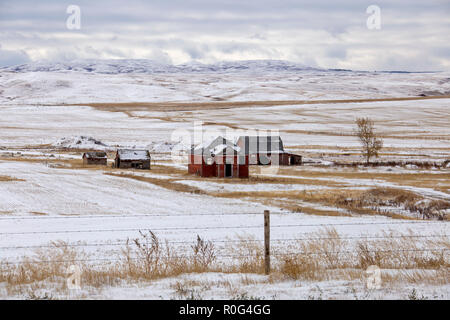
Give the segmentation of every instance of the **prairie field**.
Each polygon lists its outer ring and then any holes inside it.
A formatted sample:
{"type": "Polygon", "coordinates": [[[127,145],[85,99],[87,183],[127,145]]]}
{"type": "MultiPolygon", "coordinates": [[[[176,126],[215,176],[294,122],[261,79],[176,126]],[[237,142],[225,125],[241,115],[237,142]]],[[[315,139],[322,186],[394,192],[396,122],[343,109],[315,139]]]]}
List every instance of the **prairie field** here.
{"type": "MultiPolygon", "coordinates": [[[[87,81],[82,85],[75,80],[59,91],[50,86],[64,74],[46,74],[48,87],[39,87],[39,73],[15,74],[5,72],[0,107],[0,297],[35,299],[100,298],[206,299],[210,298],[349,299],[448,299],[450,288],[449,274],[450,166],[450,96],[443,94],[420,97],[416,80],[426,87],[426,75],[402,75],[362,79],[380,91],[367,91],[367,86],[358,89],[354,78],[343,81],[351,87],[336,84],[325,94],[324,84],[316,78],[301,91],[291,78],[238,76],[224,80],[215,76],[195,75],[186,86],[182,75],[142,77],[113,76],[98,85],[99,93],[90,89],[102,76],[71,75],[87,81]],[[286,150],[303,156],[302,166],[251,166],[249,179],[203,178],[187,174],[187,157],[175,148],[190,146],[195,140],[180,141],[182,135],[192,137],[200,125],[208,137],[219,135],[234,137],[250,132],[269,132],[281,136],[286,150]],[[359,142],[354,133],[356,117],[371,117],[384,145],[378,157],[365,166],[359,142]],[[145,148],[151,151],[151,170],[121,169],[111,167],[116,148],[145,148]],[[265,276],[263,265],[263,210],[271,211],[272,273],[265,276]],[[365,289],[365,270],[372,264],[382,269],[382,288],[374,291],[365,289]],[[82,153],[97,149],[108,152],[108,166],[83,166],[82,153]],[[66,286],[67,268],[76,264],[82,271],[80,290],[71,291],[66,286]],[[149,81],[156,98],[146,100],[139,81],[149,81]],[[111,96],[111,88],[118,88],[122,79],[128,91],[111,96]],[[29,96],[12,97],[21,87],[27,88],[29,96]],[[178,91],[168,89],[170,79],[178,91]],[[204,96],[210,90],[215,96],[204,96]]],[[[431,76],[429,91],[446,78],[440,74],[431,76]]],[[[337,81],[334,75],[329,75],[329,82],[337,81]]]]}

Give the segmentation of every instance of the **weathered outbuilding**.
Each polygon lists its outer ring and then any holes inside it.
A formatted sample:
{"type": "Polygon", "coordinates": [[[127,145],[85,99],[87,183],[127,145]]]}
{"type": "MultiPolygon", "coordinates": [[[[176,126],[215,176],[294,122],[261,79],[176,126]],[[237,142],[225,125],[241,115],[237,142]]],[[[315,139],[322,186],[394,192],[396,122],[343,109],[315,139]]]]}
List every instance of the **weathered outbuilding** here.
{"type": "Polygon", "coordinates": [[[224,138],[219,136],[212,141],[192,148],[189,156],[188,171],[189,173],[196,174],[203,177],[219,177],[242,178],[248,178],[249,174],[248,160],[248,156],[241,153],[239,148],[231,142],[224,138]]]}
{"type": "Polygon", "coordinates": [[[302,156],[290,153],[285,151],[282,140],[280,136],[240,136],[237,141],[236,145],[240,148],[241,152],[249,157],[249,165],[300,165],[302,162],[302,156]]]}
{"type": "Polygon", "coordinates": [[[85,165],[107,165],[107,156],[106,152],[85,152],[82,157],[84,166],[85,165]]]}
{"type": "Polygon", "coordinates": [[[114,165],[117,168],[127,168],[146,169],[150,169],[150,164],[151,158],[150,154],[148,150],[128,149],[118,149],[116,153],[114,165]]]}

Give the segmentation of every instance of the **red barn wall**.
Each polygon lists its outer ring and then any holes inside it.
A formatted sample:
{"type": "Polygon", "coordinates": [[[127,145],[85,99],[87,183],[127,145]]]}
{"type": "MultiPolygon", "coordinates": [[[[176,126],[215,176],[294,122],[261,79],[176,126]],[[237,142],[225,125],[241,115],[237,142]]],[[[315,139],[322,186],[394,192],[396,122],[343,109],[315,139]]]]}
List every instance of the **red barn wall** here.
{"type": "MultiPolygon", "coordinates": [[[[189,158],[188,169],[188,173],[195,174],[204,177],[225,177],[225,168],[226,156],[216,157],[214,164],[209,165],[205,163],[202,155],[191,154],[189,158]]],[[[232,177],[247,178],[249,177],[248,156],[245,156],[243,164],[239,164],[238,161],[239,156],[235,155],[234,157],[228,157],[229,161],[232,162],[232,177]]]]}

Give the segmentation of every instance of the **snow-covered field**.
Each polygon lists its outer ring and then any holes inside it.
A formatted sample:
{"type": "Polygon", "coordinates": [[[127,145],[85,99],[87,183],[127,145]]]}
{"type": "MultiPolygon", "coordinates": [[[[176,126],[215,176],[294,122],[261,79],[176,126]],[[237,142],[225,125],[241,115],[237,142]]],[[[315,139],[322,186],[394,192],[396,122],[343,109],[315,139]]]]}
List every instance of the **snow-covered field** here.
{"type": "MultiPolygon", "coordinates": [[[[412,97],[450,94],[449,73],[375,73],[321,70],[277,63],[203,66],[180,66],[176,69],[143,63],[115,65],[90,63],[76,65],[34,65],[0,71],[0,257],[3,262],[16,262],[23,256],[32,256],[36,246],[44,246],[52,241],[63,240],[71,244],[84,244],[91,255],[103,258],[114,257],[120,247],[107,245],[138,236],[140,230],[153,230],[162,239],[179,243],[181,249],[195,240],[196,235],[218,242],[218,252],[226,249],[221,241],[243,237],[262,240],[262,212],[271,209],[272,239],[300,238],[331,225],[343,237],[373,236],[391,232],[449,236],[448,221],[419,221],[388,218],[390,213],[416,218],[420,217],[400,204],[382,203],[376,213],[364,215],[350,207],[341,206],[328,195],[345,193],[355,197],[377,187],[413,193],[417,204],[427,204],[433,201],[450,201],[450,168],[420,168],[412,167],[347,168],[333,166],[334,162],[361,161],[358,141],[353,135],[355,116],[371,116],[384,140],[381,160],[442,162],[450,158],[450,98],[397,101],[325,102],[306,104],[233,106],[236,101],[357,99],[412,97]],[[178,142],[172,133],[192,133],[199,122],[203,122],[203,129],[236,136],[247,130],[275,130],[282,138],[286,149],[303,155],[310,164],[265,172],[252,167],[250,180],[225,181],[218,179],[202,179],[186,174],[186,164],[170,162],[170,153],[178,142]],[[148,172],[97,167],[86,168],[81,165],[81,152],[92,149],[108,151],[111,160],[116,147],[147,148],[153,153],[153,169],[148,172]],[[164,111],[138,102],[175,102],[188,102],[190,108],[164,111]],[[216,101],[206,109],[195,103],[216,101]],[[310,194],[324,194],[320,202],[310,194]],[[137,104],[115,107],[117,102],[137,104]],[[107,106],[90,105],[95,102],[104,102],[107,106]]],[[[227,298],[244,293],[229,288],[242,286],[249,296],[268,298],[407,298],[412,285],[407,283],[366,295],[363,283],[354,280],[312,282],[286,279],[270,282],[263,275],[213,273],[209,274],[188,274],[155,282],[109,287],[90,293],[90,298],[175,298],[174,283],[195,280],[200,298],[227,298]],[[198,283],[210,283],[211,289],[198,289],[198,283]],[[226,290],[216,283],[225,281],[231,283],[226,290]],[[251,284],[241,285],[242,278],[251,284]]],[[[417,284],[414,288],[430,298],[449,299],[449,281],[441,285],[417,284]]]]}

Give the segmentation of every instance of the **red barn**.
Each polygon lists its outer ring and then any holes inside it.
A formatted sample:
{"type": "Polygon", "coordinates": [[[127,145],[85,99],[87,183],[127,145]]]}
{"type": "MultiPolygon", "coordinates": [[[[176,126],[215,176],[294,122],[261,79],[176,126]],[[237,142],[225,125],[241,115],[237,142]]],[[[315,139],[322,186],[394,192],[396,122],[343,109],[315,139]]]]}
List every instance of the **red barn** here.
{"type": "Polygon", "coordinates": [[[249,176],[248,156],[239,152],[239,148],[229,141],[222,137],[218,137],[205,145],[201,145],[195,148],[192,148],[189,157],[188,172],[192,174],[196,174],[203,177],[219,177],[242,178],[248,178],[249,176]]]}

